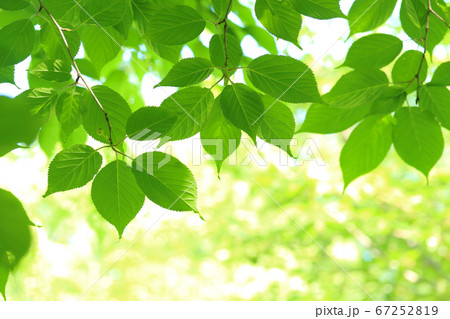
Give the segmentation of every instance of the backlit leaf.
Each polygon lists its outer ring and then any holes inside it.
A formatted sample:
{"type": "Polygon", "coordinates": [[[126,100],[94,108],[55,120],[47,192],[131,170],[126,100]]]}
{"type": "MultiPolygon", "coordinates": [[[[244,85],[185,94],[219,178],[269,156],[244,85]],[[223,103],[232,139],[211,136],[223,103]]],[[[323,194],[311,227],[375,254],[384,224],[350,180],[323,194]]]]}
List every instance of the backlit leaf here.
{"type": "Polygon", "coordinates": [[[338,17],[345,18],[345,16],[342,12],[339,5],[339,0],[289,0],[293,7],[300,13],[307,16],[318,19],[329,19],[338,17]]]}
{"type": "Polygon", "coordinates": [[[392,144],[392,123],[391,116],[385,117],[382,115],[374,115],[368,117],[357,126],[353,131],[342,149],[340,157],[340,164],[344,181],[344,189],[354,180],[360,176],[368,173],[376,168],[380,164],[387,154],[392,144]]]}
{"type": "MultiPolygon", "coordinates": [[[[416,90],[417,86],[412,81],[416,81],[415,77],[419,69],[420,64],[422,59],[422,53],[414,50],[410,50],[405,52],[398,58],[393,67],[392,72],[392,76],[393,82],[402,87],[407,88],[407,92],[410,93],[416,90]],[[400,82],[406,82],[404,83],[398,83],[400,82]]],[[[421,83],[426,79],[428,66],[426,60],[424,60],[420,72],[419,79],[421,83]]]]}
{"type": "MultiPolygon", "coordinates": [[[[209,45],[209,51],[210,59],[214,66],[221,67],[225,67],[225,48],[224,41],[222,36],[215,34],[211,39],[209,45]]],[[[243,53],[238,38],[231,34],[228,34],[226,39],[227,45],[228,58],[227,65],[230,68],[234,68],[239,66],[243,53]]]]}
{"type": "Polygon", "coordinates": [[[130,167],[128,167],[124,161],[116,160],[101,169],[94,179],[92,185],[91,196],[94,204],[99,213],[110,223],[116,228],[120,238],[126,226],[134,219],[144,203],[145,196],[137,184],[130,167]]]}
{"type": "Polygon", "coordinates": [[[18,63],[22,61],[31,54],[35,40],[35,31],[32,23],[28,20],[22,20],[16,21],[0,29],[0,68],[1,68],[18,63]]]}
{"type": "Polygon", "coordinates": [[[306,64],[295,59],[286,56],[264,55],[252,60],[246,69],[247,75],[254,86],[265,93],[270,95],[282,101],[294,103],[317,102],[322,102],[313,73],[306,64]]]}
{"type": "Polygon", "coordinates": [[[187,58],[189,59],[184,59],[175,64],[169,72],[157,86],[168,86],[183,87],[192,85],[204,81],[212,72],[214,68],[210,61],[204,58],[187,58]]]}
{"type": "Polygon", "coordinates": [[[419,105],[425,109],[431,111],[436,117],[442,126],[450,130],[450,91],[446,87],[425,85],[421,87],[420,92],[420,98],[419,105]]]}
{"type": "Polygon", "coordinates": [[[57,154],[50,164],[48,174],[48,189],[44,196],[45,197],[57,192],[60,192],[81,187],[85,185],[91,180],[101,167],[102,161],[102,156],[90,146],[84,145],[76,145],[64,150],[57,154]]]}
{"type": "Polygon", "coordinates": [[[166,209],[177,211],[191,211],[198,212],[197,207],[197,186],[194,177],[188,168],[176,158],[164,153],[158,152],[149,152],[139,156],[133,161],[132,170],[137,183],[146,196],[153,202],[166,209]]]}
{"type": "Polygon", "coordinates": [[[352,5],[348,14],[348,21],[350,28],[351,34],[355,34],[358,33],[372,30],[381,25],[391,16],[395,7],[397,0],[355,0],[352,5]]]}
{"type": "Polygon", "coordinates": [[[83,8],[80,12],[80,18],[82,23],[97,24],[101,25],[103,27],[112,26],[117,24],[121,22],[125,14],[127,7],[127,0],[97,0],[93,1],[89,0],[80,0],[80,3],[83,8]]]}
{"type": "Polygon", "coordinates": [[[128,119],[126,129],[127,134],[130,139],[142,141],[145,140],[155,140],[167,134],[173,126],[177,119],[178,118],[160,107],[143,107],[134,112],[128,119]]]}
{"type": "Polygon", "coordinates": [[[53,81],[64,82],[69,80],[72,78],[70,73],[71,69],[71,65],[65,61],[59,60],[52,61],[48,60],[37,65],[28,71],[38,77],[49,81],[53,81]]]}
{"type": "Polygon", "coordinates": [[[444,142],[442,132],[438,123],[430,116],[416,107],[403,107],[395,112],[396,124],[393,131],[393,142],[397,153],[405,162],[422,172],[427,179],[430,171],[442,155],[444,146],[444,142]]]}

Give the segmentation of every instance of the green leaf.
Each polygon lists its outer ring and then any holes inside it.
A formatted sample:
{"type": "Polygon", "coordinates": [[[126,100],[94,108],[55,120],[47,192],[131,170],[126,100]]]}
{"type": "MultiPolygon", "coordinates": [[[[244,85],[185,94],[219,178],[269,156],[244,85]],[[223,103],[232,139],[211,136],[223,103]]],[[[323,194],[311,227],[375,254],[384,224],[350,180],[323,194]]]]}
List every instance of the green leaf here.
{"type": "Polygon", "coordinates": [[[30,247],[31,241],[30,226],[35,226],[28,217],[26,212],[23,207],[21,202],[11,193],[3,189],[0,189],[0,254],[5,251],[11,253],[15,258],[9,263],[12,268],[16,266],[25,255],[30,247]]]}
{"type": "Polygon", "coordinates": [[[450,130],[450,91],[446,87],[425,85],[421,87],[419,93],[420,98],[419,105],[425,109],[431,111],[436,117],[442,126],[450,130]]]}
{"type": "Polygon", "coordinates": [[[48,187],[47,192],[43,195],[46,197],[54,193],[79,188],[87,184],[91,180],[101,167],[102,161],[102,156],[90,146],[84,145],[75,145],[62,151],[56,155],[50,164],[48,174],[48,187]]]}
{"type": "Polygon", "coordinates": [[[24,95],[20,95],[14,99],[9,98],[4,96],[0,96],[0,156],[2,156],[14,149],[19,147],[18,143],[29,145],[35,140],[41,124],[40,119],[31,112],[30,106],[25,103],[26,98],[24,95]]]}
{"type": "Polygon", "coordinates": [[[121,22],[124,16],[127,9],[128,4],[126,0],[97,0],[93,1],[89,0],[80,1],[83,8],[80,12],[80,17],[82,24],[86,23],[93,24],[97,24],[103,27],[112,26],[117,24],[121,22]]]}
{"type": "Polygon", "coordinates": [[[352,108],[342,108],[318,104],[312,104],[308,110],[302,126],[297,132],[306,132],[324,134],[336,133],[347,129],[365,117],[370,109],[370,104],[364,104],[358,107],[352,108]]]}
{"type": "Polygon", "coordinates": [[[444,147],[444,142],[442,132],[440,126],[433,118],[416,107],[405,107],[395,111],[395,118],[398,123],[394,126],[393,135],[393,142],[397,153],[405,162],[423,173],[427,179],[430,171],[442,155],[444,147]]]}
{"type": "Polygon", "coordinates": [[[210,75],[213,72],[214,68],[210,61],[204,58],[187,58],[189,59],[184,59],[175,64],[169,72],[157,86],[168,86],[183,87],[193,85],[203,81],[207,79],[210,75]]]}
{"type": "Polygon", "coordinates": [[[430,85],[449,86],[450,86],[450,62],[445,62],[438,66],[433,75],[430,85]]]}
{"type": "Polygon", "coordinates": [[[8,280],[9,274],[9,262],[8,257],[5,251],[0,251],[0,292],[2,295],[5,301],[6,301],[6,285],[8,280]]]}
{"type": "Polygon", "coordinates": [[[295,59],[286,56],[264,55],[252,60],[246,69],[247,75],[254,86],[265,93],[270,95],[282,101],[294,103],[322,102],[313,73],[306,64],[295,59]]]}
{"type": "Polygon", "coordinates": [[[135,217],[144,204],[145,196],[137,184],[130,167],[128,167],[124,161],[116,160],[101,169],[94,179],[92,185],[91,196],[94,204],[99,213],[118,230],[119,237],[122,237],[123,232],[126,227],[135,217]]]}
{"type": "Polygon", "coordinates": [[[29,74],[30,73],[38,77],[46,80],[51,81],[63,82],[68,81],[72,78],[70,73],[71,71],[71,65],[65,61],[59,60],[52,61],[48,60],[37,65],[29,70],[29,74]]]}
{"type": "Polygon", "coordinates": [[[355,179],[374,170],[380,164],[387,154],[392,144],[392,119],[390,115],[386,117],[383,115],[373,115],[368,117],[357,126],[353,131],[342,149],[340,156],[340,164],[344,181],[344,189],[355,179]]]}
{"type": "Polygon", "coordinates": [[[15,85],[15,77],[14,79],[15,74],[15,70],[13,65],[12,65],[1,68],[0,69],[0,83],[9,83],[15,85]]]}
{"type": "Polygon", "coordinates": [[[205,21],[197,11],[190,7],[182,5],[178,5],[159,10],[152,15],[146,35],[150,39],[156,42],[168,45],[173,45],[184,44],[198,37],[205,27],[205,21]]]}
{"type": "Polygon", "coordinates": [[[293,9],[290,5],[285,2],[282,2],[278,0],[256,0],[255,8],[255,12],[258,19],[268,32],[279,38],[289,41],[298,47],[299,47],[298,38],[302,23],[301,15],[293,9]]]}
{"type": "MultiPolygon", "coordinates": [[[[225,67],[225,48],[224,43],[223,36],[215,34],[211,39],[209,43],[209,51],[210,59],[214,66],[221,67],[225,67]]],[[[235,68],[239,66],[243,53],[239,40],[237,37],[231,34],[227,34],[227,40],[226,38],[228,56],[227,67],[231,68],[235,68]]]]}
{"type": "Polygon", "coordinates": [[[403,87],[388,87],[382,92],[380,96],[372,105],[369,114],[388,114],[396,111],[400,107],[401,107],[406,99],[407,94],[405,93],[403,87]]]}
{"type": "Polygon", "coordinates": [[[377,69],[368,68],[363,70],[358,70],[352,71],[342,76],[331,90],[330,92],[323,96],[325,101],[332,106],[344,108],[353,108],[373,103],[380,95],[388,85],[389,83],[388,79],[385,73],[377,69]]]}
{"type": "Polygon", "coordinates": [[[51,88],[44,87],[42,88],[38,88],[26,91],[21,94],[24,98],[24,102],[28,105],[31,112],[43,118],[48,118],[49,115],[56,103],[58,96],[57,92],[51,88]]]}
{"type": "Polygon", "coordinates": [[[392,62],[402,50],[403,44],[401,40],[394,36],[386,34],[371,34],[355,41],[350,48],[347,54],[346,59],[343,65],[351,67],[355,69],[368,67],[381,68],[392,62]]]}
{"type": "Polygon", "coordinates": [[[198,213],[197,206],[197,188],[195,179],[190,170],[176,158],[164,153],[158,152],[149,152],[139,156],[133,161],[132,170],[137,183],[146,196],[152,201],[163,208],[175,211],[193,211],[198,213]]]}
{"type": "Polygon", "coordinates": [[[0,3],[0,8],[6,10],[14,11],[19,10],[26,8],[29,4],[27,1],[23,0],[2,0],[0,3]]]}
{"type": "Polygon", "coordinates": [[[224,116],[220,106],[220,96],[215,100],[215,104],[211,112],[211,114],[203,128],[201,130],[200,135],[203,147],[206,152],[212,156],[216,163],[218,175],[220,175],[220,172],[222,164],[239,146],[241,138],[241,131],[229,122],[224,116]]]}
{"type": "MultiPolygon", "coordinates": [[[[212,0],[212,6],[215,12],[219,18],[220,19],[224,18],[227,12],[227,10],[230,4],[232,5],[232,1],[228,0],[212,0]]],[[[230,10],[232,9],[231,7],[230,10]]]]}
{"type": "Polygon", "coordinates": [[[49,158],[53,158],[58,142],[60,142],[60,137],[61,127],[57,119],[56,115],[52,114],[55,112],[52,112],[48,121],[42,127],[39,133],[38,142],[39,140],[39,146],[42,150],[47,156],[49,158]]]}
{"type": "Polygon", "coordinates": [[[205,123],[213,106],[214,100],[214,96],[209,89],[197,87],[194,86],[179,90],[164,100],[161,104],[161,108],[172,115],[177,117],[175,122],[170,130],[167,134],[172,140],[179,140],[191,137],[200,131],[201,128],[205,123]]]}
{"type": "MultiPolygon", "coordinates": [[[[403,0],[400,12],[400,19],[402,28],[408,36],[422,46],[424,45],[423,39],[426,31],[426,27],[428,4],[428,0],[414,0],[414,8],[419,19],[411,19],[411,7],[407,5],[407,1],[403,0]],[[420,24],[420,28],[417,24],[418,21],[420,24]]],[[[436,45],[443,39],[447,31],[447,26],[433,14],[430,14],[429,29],[427,40],[427,51],[431,53],[436,45]]],[[[438,14],[445,19],[446,15],[440,7],[436,5],[436,1],[431,1],[433,10],[438,14]]]]}
{"type": "Polygon", "coordinates": [[[256,145],[256,136],[264,111],[264,104],[259,94],[247,86],[241,83],[236,83],[225,87],[220,97],[220,103],[223,114],[231,123],[248,134],[256,145]]]}
{"type": "Polygon", "coordinates": [[[99,79],[99,76],[98,71],[94,65],[93,66],[92,62],[87,59],[75,59],[75,61],[77,64],[82,74],[92,78],[95,79],[99,79]]]}
{"type": "Polygon", "coordinates": [[[81,125],[83,115],[85,110],[81,101],[81,93],[74,90],[70,92],[64,92],[59,96],[58,101],[56,107],[56,114],[59,121],[60,122],[64,140],[76,129],[81,125]]]}
{"type": "MultiPolygon", "coordinates": [[[[420,51],[411,50],[407,51],[400,56],[395,63],[392,70],[392,76],[393,82],[397,85],[407,89],[407,92],[410,93],[416,90],[417,86],[412,83],[413,81],[416,81],[415,77],[419,69],[423,54],[420,51]],[[397,83],[399,82],[411,82],[411,83],[397,83]]],[[[426,60],[424,60],[422,66],[419,76],[420,84],[426,79],[428,66],[426,60]]]]}
{"type": "Polygon", "coordinates": [[[350,31],[351,35],[358,33],[372,30],[376,28],[385,23],[387,19],[391,16],[395,7],[397,0],[355,0],[348,14],[348,22],[350,27],[350,31]]]}
{"type": "Polygon", "coordinates": [[[166,45],[149,40],[147,40],[147,42],[151,50],[152,50],[159,56],[173,63],[177,63],[179,60],[182,47],[181,45],[166,45]]]}
{"type": "Polygon", "coordinates": [[[59,21],[59,20],[78,24],[79,22],[80,6],[76,3],[81,1],[67,0],[42,0],[43,4],[49,11],[55,19],[59,21]]]}
{"type": "Polygon", "coordinates": [[[31,54],[35,40],[35,31],[32,23],[28,20],[24,19],[24,20],[15,21],[0,30],[0,68],[19,63],[29,56],[31,54]]]}
{"type": "Polygon", "coordinates": [[[289,0],[293,7],[300,13],[307,16],[318,19],[328,19],[340,17],[345,19],[345,16],[342,12],[339,5],[339,0],[289,0]]]}
{"type": "Polygon", "coordinates": [[[83,29],[82,38],[84,49],[85,47],[86,54],[90,60],[95,66],[99,72],[106,63],[114,59],[121,50],[121,46],[124,41],[123,37],[117,30],[112,27],[100,28],[98,26],[86,25],[83,29]]]}
{"type": "MultiPolygon", "coordinates": [[[[132,113],[130,108],[122,96],[108,87],[104,86],[94,86],[92,90],[108,115],[112,130],[112,140],[116,143],[122,140],[126,137],[126,123],[128,118],[132,113]]],[[[109,143],[109,128],[104,114],[96,101],[89,91],[85,91],[82,98],[82,102],[86,108],[86,112],[83,118],[83,125],[89,135],[100,142],[109,143]]]]}
{"type": "Polygon", "coordinates": [[[295,120],[292,111],[284,104],[268,96],[263,96],[262,99],[265,105],[265,112],[261,122],[261,137],[267,142],[278,147],[282,150],[286,152],[289,156],[293,157],[290,147],[290,143],[293,137],[295,130],[295,120]]]}
{"type": "MultiPolygon", "coordinates": [[[[71,64],[71,58],[69,54],[66,46],[58,29],[54,24],[45,23],[41,25],[40,36],[41,44],[46,54],[51,60],[55,60],[60,59],[65,61],[71,64]]],[[[80,47],[80,37],[78,31],[63,31],[65,36],[71,53],[75,57],[80,47]]],[[[72,26],[63,23],[62,27],[72,29],[72,26]]]]}
{"type": "Polygon", "coordinates": [[[412,23],[418,28],[420,28],[422,24],[426,23],[426,14],[427,14],[425,6],[419,1],[413,0],[403,0],[402,5],[406,11],[412,23]]]}
{"type": "Polygon", "coordinates": [[[143,107],[134,112],[128,119],[126,127],[127,136],[131,139],[140,141],[147,140],[155,140],[167,134],[173,126],[177,119],[178,118],[160,107],[143,107]]]}

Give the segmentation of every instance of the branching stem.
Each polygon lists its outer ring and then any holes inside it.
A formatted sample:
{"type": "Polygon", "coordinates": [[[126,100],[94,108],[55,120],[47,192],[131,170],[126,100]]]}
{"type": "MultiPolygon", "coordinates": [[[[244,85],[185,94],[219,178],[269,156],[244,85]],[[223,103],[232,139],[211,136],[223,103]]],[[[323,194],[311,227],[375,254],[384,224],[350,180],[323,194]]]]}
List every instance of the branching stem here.
{"type": "Polygon", "coordinates": [[[77,78],[75,83],[78,83],[80,79],[86,88],[90,93],[100,108],[103,113],[108,126],[109,134],[108,141],[109,139],[109,144],[114,151],[119,152],[114,148],[114,144],[112,138],[112,129],[108,115],[101,103],[83,76],[75,60],[74,56],[71,51],[64,33],[64,31],[68,29],[62,28],[47,8],[43,5],[42,0],[39,0],[40,7],[37,12],[41,12],[43,9],[47,13],[49,17],[58,30],[59,33],[63,41],[68,53],[72,63],[77,73],[77,78]]]}

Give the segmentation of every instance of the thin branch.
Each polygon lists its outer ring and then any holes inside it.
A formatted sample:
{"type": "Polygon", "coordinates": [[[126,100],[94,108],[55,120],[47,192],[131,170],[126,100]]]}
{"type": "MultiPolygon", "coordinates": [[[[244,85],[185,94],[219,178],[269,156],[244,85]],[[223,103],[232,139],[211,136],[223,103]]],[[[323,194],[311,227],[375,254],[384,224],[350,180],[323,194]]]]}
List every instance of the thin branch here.
{"type": "Polygon", "coordinates": [[[415,78],[417,81],[417,89],[416,100],[416,104],[418,104],[420,100],[419,92],[420,88],[420,73],[422,69],[425,60],[427,48],[428,39],[430,24],[430,16],[432,11],[431,4],[431,0],[428,0],[428,7],[426,20],[425,33],[423,40],[423,46],[424,50],[419,66],[418,70],[415,76],[415,78]]]}
{"type": "Polygon", "coordinates": [[[227,10],[223,19],[218,22],[217,25],[224,24],[224,42],[225,58],[225,62],[224,64],[226,68],[228,65],[228,61],[229,57],[228,57],[227,38],[228,20],[228,16],[231,10],[233,0],[230,0],[228,5],[227,10]]]}
{"type": "Polygon", "coordinates": [[[224,79],[225,75],[222,75],[222,77],[210,87],[210,91],[212,89],[219,83],[224,79]]]}
{"type": "Polygon", "coordinates": [[[109,118],[107,113],[95,94],[87,83],[82,74],[69,47],[67,40],[63,31],[67,29],[62,28],[45,6],[43,5],[42,0],[39,0],[40,7],[38,11],[39,12],[43,10],[48,14],[53,23],[57,28],[60,34],[69,55],[73,65],[77,73],[77,78],[76,83],[81,79],[85,86],[91,94],[103,113],[108,126],[109,134],[109,142],[111,146],[114,144],[112,138],[112,129],[109,118]]]}
{"type": "Polygon", "coordinates": [[[435,11],[433,11],[435,10],[431,8],[431,7],[430,5],[429,11],[445,24],[447,27],[448,28],[450,29],[450,25],[446,22],[444,18],[443,18],[435,11]]]}

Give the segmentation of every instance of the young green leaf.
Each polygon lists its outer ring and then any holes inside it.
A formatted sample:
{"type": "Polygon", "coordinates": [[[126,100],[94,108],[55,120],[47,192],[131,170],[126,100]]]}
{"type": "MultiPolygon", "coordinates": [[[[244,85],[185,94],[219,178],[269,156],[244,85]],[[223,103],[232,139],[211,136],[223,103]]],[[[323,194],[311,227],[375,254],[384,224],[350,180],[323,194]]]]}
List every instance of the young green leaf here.
{"type": "Polygon", "coordinates": [[[127,0],[97,0],[93,1],[87,0],[81,0],[80,3],[83,9],[80,12],[80,17],[82,24],[86,23],[93,24],[97,24],[103,27],[112,26],[117,24],[121,22],[125,14],[128,5],[127,0]]]}
{"type": "Polygon", "coordinates": [[[253,85],[260,90],[282,101],[294,103],[322,102],[313,73],[306,64],[295,59],[285,56],[267,55],[263,55],[251,61],[246,70],[248,76],[253,85]]]}
{"type": "Polygon", "coordinates": [[[60,60],[56,60],[54,61],[48,60],[37,65],[29,70],[29,74],[30,73],[38,77],[46,80],[51,81],[63,82],[68,81],[72,78],[70,73],[71,69],[71,65],[67,62],[60,60]]]}
{"type": "Polygon", "coordinates": [[[158,152],[149,152],[139,156],[133,161],[132,170],[137,183],[146,196],[152,201],[163,208],[175,211],[193,211],[197,213],[197,188],[195,179],[190,170],[176,158],[164,153],[158,152]]]}
{"type": "Polygon", "coordinates": [[[157,86],[168,86],[183,87],[192,85],[196,84],[205,80],[210,76],[214,69],[214,68],[210,61],[204,58],[187,58],[189,59],[184,59],[175,64],[169,72],[157,86]]]}
{"type": "Polygon", "coordinates": [[[56,114],[62,129],[63,140],[66,140],[69,135],[76,129],[80,126],[82,121],[82,117],[85,111],[84,106],[81,102],[81,93],[76,90],[72,90],[74,91],[64,92],[59,96],[56,107],[56,114]]]}
{"type": "Polygon", "coordinates": [[[331,90],[330,92],[323,96],[325,101],[332,106],[344,108],[353,108],[373,103],[387,87],[389,83],[388,79],[385,73],[377,69],[372,68],[368,68],[363,70],[354,70],[342,76],[331,90]]]}
{"type": "Polygon", "coordinates": [[[13,65],[12,65],[1,68],[0,69],[0,83],[9,83],[15,85],[15,77],[14,79],[15,74],[15,70],[13,65]]]}
{"type": "Polygon", "coordinates": [[[199,36],[205,27],[206,23],[205,21],[197,11],[190,7],[183,5],[178,5],[159,10],[152,15],[146,35],[150,39],[156,42],[168,45],[173,45],[184,44],[199,36]]]}
{"type": "Polygon", "coordinates": [[[386,34],[371,34],[355,41],[350,48],[347,54],[345,61],[343,65],[351,67],[355,69],[368,67],[381,68],[392,62],[402,50],[403,44],[401,40],[394,36],[386,34]]]}
{"type": "Polygon", "coordinates": [[[101,167],[102,161],[102,156],[90,146],[84,145],[75,145],[62,151],[56,155],[50,164],[48,174],[48,185],[47,192],[43,195],[46,197],[54,193],[79,188],[87,184],[91,180],[101,167]]]}
{"type": "Polygon", "coordinates": [[[143,107],[134,112],[128,119],[126,127],[127,136],[131,139],[140,141],[157,139],[167,134],[173,126],[177,119],[178,118],[160,107],[143,107]]]}
{"type": "Polygon", "coordinates": [[[128,167],[124,161],[116,160],[101,169],[94,179],[92,185],[91,196],[94,204],[99,213],[110,223],[116,228],[121,238],[125,228],[135,217],[144,204],[145,196],[137,184],[130,167],[128,167]]]}
{"type": "Polygon", "coordinates": [[[348,22],[350,27],[350,31],[351,35],[358,33],[372,30],[383,24],[392,14],[396,4],[397,0],[379,0],[375,1],[369,0],[357,0],[353,2],[353,3],[348,14],[348,22]]]}
{"type": "Polygon", "coordinates": [[[35,226],[28,217],[21,203],[13,194],[6,190],[0,189],[0,255],[5,252],[9,252],[14,256],[13,263],[8,263],[12,268],[19,263],[19,262],[27,252],[31,243],[30,226],[35,226]]]}
{"type": "MultiPolygon", "coordinates": [[[[122,96],[108,87],[104,86],[95,86],[92,89],[108,116],[112,129],[112,140],[116,143],[125,138],[126,134],[126,123],[128,118],[132,113],[130,108],[122,96]]],[[[109,143],[109,129],[104,114],[96,101],[89,91],[85,91],[82,98],[82,103],[84,103],[86,108],[86,112],[83,118],[83,125],[90,136],[101,142],[109,143]]]]}
{"type": "Polygon", "coordinates": [[[368,117],[357,126],[353,131],[342,149],[340,156],[340,164],[344,181],[344,189],[354,180],[360,176],[368,173],[376,168],[380,164],[387,154],[392,144],[392,119],[390,115],[386,117],[383,115],[373,115],[368,117]]]}
{"type": "Polygon", "coordinates": [[[395,119],[398,121],[393,130],[393,141],[395,149],[399,156],[408,164],[417,169],[424,174],[427,179],[430,171],[442,155],[444,147],[444,142],[442,132],[438,123],[430,116],[426,113],[415,107],[403,108],[395,111],[395,119]]]}
{"type": "MultiPolygon", "coordinates": [[[[81,8],[79,6],[75,1],[71,0],[42,0],[42,2],[56,20],[60,21],[58,20],[69,22],[79,23],[79,17],[81,8]]],[[[81,4],[79,0],[77,2],[81,4]]]]}
{"type": "Polygon", "coordinates": [[[370,109],[370,104],[366,104],[353,108],[342,108],[315,103],[311,105],[307,112],[306,117],[300,129],[295,133],[306,132],[324,134],[336,133],[347,129],[365,117],[368,113],[370,109]]]}
{"type": "Polygon", "coordinates": [[[292,8],[288,3],[277,0],[256,0],[255,9],[255,13],[258,19],[268,32],[279,38],[289,41],[298,47],[299,47],[298,38],[302,22],[301,14],[292,9],[292,8]]]}
{"type": "Polygon", "coordinates": [[[121,46],[124,41],[123,37],[118,31],[112,27],[101,28],[95,25],[87,25],[83,27],[82,38],[84,49],[85,47],[86,54],[99,72],[100,72],[104,65],[115,58],[120,51],[121,53],[121,46]]]}
{"type": "Polygon", "coordinates": [[[425,109],[431,111],[435,116],[442,126],[450,130],[450,91],[446,87],[426,85],[421,87],[419,93],[420,98],[419,105],[425,109]]]}
{"type": "MultiPolygon", "coordinates": [[[[410,50],[405,52],[398,58],[393,67],[392,72],[392,76],[393,82],[402,87],[407,88],[407,92],[410,93],[416,90],[417,86],[411,84],[411,82],[416,80],[415,77],[419,69],[420,64],[422,59],[422,53],[414,50],[410,50]]],[[[421,83],[426,79],[428,66],[426,60],[424,60],[421,69],[419,76],[419,79],[421,83]]]]}
{"type": "MultiPolygon", "coordinates": [[[[209,45],[209,53],[210,59],[214,66],[219,67],[225,67],[225,48],[223,36],[215,34],[211,39],[209,45]]],[[[226,38],[228,57],[227,63],[227,67],[231,68],[235,68],[239,66],[243,53],[240,43],[237,37],[231,34],[227,34],[227,38],[226,38]]]]}
{"type": "Polygon", "coordinates": [[[220,97],[220,103],[224,116],[234,125],[248,134],[256,144],[256,134],[264,112],[264,104],[259,94],[244,84],[236,83],[225,87],[220,97]]]}
{"type": "Polygon", "coordinates": [[[302,14],[313,18],[320,19],[328,19],[340,17],[345,19],[345,16],[342,12],[339,5],[339,0],[288,0],[297,11],[302,14]]]}
{"type": "Polygon", "coordinates": [[[241,138],[241,131],[229,122],[224,116],[220,106],[220,96],[215,100],[215,104],[211,112],[211,114],[203,128],[201,130],[200,135],[203,147],[206,152],[212,156],[216,163],[218,176],[220,172],[222,164],[239,146],[241,138]]]}
{"type": "Polygon", "coordinates": [[[213,106],[214,100],[214,96],[209,89],[197,87],[193,86],[177,91],[162,102],[161,108],[172,116],[176,116],[176,120],[169,132],[166,134],[173,140],[179,140],[188,138],[198,133],[208,117],[213,106]]]}
{"type": "Polygon", "coordinates": [[[261,137],[267,142],[278,147],[282,150],[286,152],[289,156],[293,157],[290,147],[290,143],[293,137],[295,130],[295,120],[292,111],[287,106],[271,97],[267,96],[263,96],[262,99],[265,105],[265,111],[261,123],[261,137]]]}
{"type": "Polygon", "coordinates": [[[438,66],[433,75],[430,85],[446,86],[450,86],[450,62],[445,62],[438,66]]]}
{"type": "Polygon", "coordinates": [[[23,20],[16,21],[0,29],[0,68],[19,63],[31,54],[35,40],[35,31],[33,25],[28,18],[23,20]]]}

